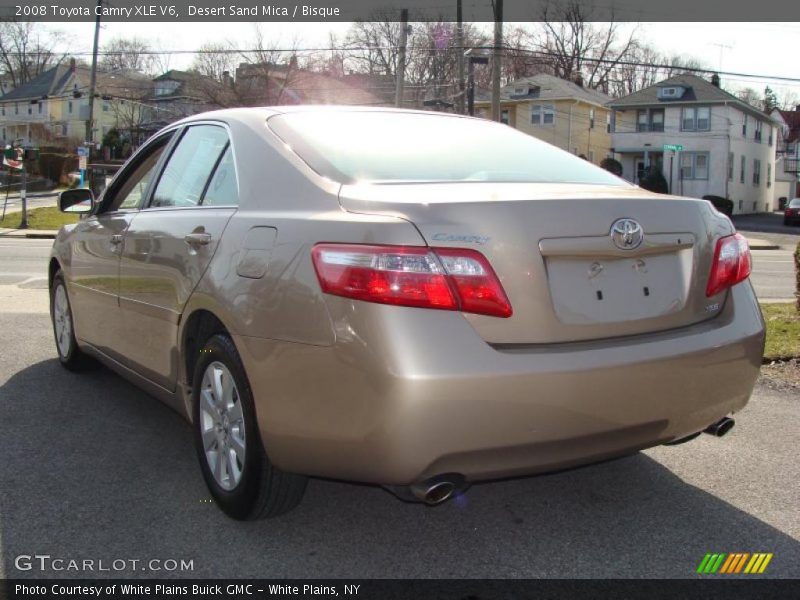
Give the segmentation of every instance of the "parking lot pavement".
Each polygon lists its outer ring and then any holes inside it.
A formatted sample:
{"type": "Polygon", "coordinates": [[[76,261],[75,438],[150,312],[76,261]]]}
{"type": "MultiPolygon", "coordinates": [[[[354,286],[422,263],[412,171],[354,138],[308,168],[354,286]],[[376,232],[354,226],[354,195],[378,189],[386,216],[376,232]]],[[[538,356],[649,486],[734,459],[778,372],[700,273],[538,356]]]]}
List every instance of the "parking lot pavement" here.
{"type": "Polygon", "coordinates": [[[104,368],[83,375],[66,372],[56,362],[44,290],[24,290],[25,297],[0,305],[0,329],[4,339],[0,362],[0,438],[4,444],[0,465],[0,577],[188,576],[205,577],[602,577],[691,577],[706,552],[773,552],[766,577],[800,577],[800,521],[797,510],[797,432],[800,427],[800,398],[759,387],[731,434],[721,440],[705,436],[681,446],[655,448],[626,458],[557,474],[475,485],[465,496],[435,508],[402,503],[380,488],[312,479],[302,506],[279,519],[244,524],[227,519],[209,500],[196,460],[189,428],[178,415],[104,368]],[[67,559],[192,560],[192,571],[153,571],[127,567],[122,572],[20,571],[14,566],[17,555],[39,553],[67,559]]]}

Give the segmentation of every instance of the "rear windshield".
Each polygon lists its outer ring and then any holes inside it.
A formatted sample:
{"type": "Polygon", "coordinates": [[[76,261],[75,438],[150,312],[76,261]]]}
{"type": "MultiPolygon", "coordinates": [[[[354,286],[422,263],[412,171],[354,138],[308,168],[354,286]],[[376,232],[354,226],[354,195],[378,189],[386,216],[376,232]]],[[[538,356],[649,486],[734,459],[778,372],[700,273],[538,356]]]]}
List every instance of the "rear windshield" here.
{"type": "Polygon", "coordinates": [[[477,182],[545,182],[629,186],[626,182],[587,161],[507,126],[484,120],[459,118],[433,114],[320,110],[277,115],[268,120],[269,127],[281,138],[315,171],[340,183],[477,182]]]}
{"type": "Polygon", "coordinates": [[[790,207],[795,208],[800,208],[800,198],[794,198],[796,199],[792,199],[789,205],[790,207]]]}

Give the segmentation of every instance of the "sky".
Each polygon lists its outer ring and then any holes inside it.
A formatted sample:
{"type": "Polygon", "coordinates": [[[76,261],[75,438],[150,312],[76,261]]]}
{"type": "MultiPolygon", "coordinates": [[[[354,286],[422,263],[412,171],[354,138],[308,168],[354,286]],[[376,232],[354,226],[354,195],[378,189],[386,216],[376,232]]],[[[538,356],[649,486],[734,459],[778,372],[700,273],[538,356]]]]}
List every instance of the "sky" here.
{"type": "MultiPolygon", "coordinates": [[[[622,24],[626,28],[637,28],[639,38],[667,54],[681,54],[699,59],[710,67],[726,71],[780,77],[800,78],[800,71],[797,67],[797,41],[800,37],[800,23],[683,23],[656,23],[622,24]]],[[[119,36],[127,37],[136,36],[148,39],[157,50],[191,50],[204,43],[229,40],[240,40],[244,43],[253,39],[254,25],[247,23],[173,23],[109,23],[102,26],[100,42],[119,36]]],[[[295,39],[303,47],[327,47],[329,31],[344,37],[350,23],[260,23],[265,39],[290,46],[295,39]]],[[[68,35],[70,49],[76,52],[91,52],[94,29],[94,23],[50,24],[68,35]]],[[[762,93],[767,84],[782,97],[783,93],[791,91],[800,99],[800,83],[789,84],[768,80],[750,80],[723,76],[722,83],[728,89],[751,87],[762,93]]],[[[173,55],[169,68],[187,68],[191,62],[190,55],[173,55]]]]}

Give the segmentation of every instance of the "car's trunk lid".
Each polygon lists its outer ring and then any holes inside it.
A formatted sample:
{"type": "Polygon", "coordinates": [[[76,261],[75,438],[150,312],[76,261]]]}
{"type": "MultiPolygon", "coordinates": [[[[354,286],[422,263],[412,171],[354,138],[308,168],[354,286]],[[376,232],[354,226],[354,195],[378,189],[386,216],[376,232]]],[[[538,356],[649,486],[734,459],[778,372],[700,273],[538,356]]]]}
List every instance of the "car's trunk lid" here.
{"type": "Polygon", "coordinates": [[[720,310],[721,298],[706,298],[705,291],[716,239],[733,231],[729,220],[715,211],[709,202],[656,195],[634,187],[549,184],[425,183],[417,184],[364,185],[342,186],[339,203],[347,211],[398,216],[415,224],[428,245],[479,249],[491,262],[513,306],[513,315],[507,319],[474,315],[466,315],[483,339],[492,344],[536,344],[598,339],[667,330],[686,326],[712,317],[720,310]],[[643,241],[634,249],[620,249],[611,237],[612,224],[621,219],[633,219],[644,231],[643,241]]]}

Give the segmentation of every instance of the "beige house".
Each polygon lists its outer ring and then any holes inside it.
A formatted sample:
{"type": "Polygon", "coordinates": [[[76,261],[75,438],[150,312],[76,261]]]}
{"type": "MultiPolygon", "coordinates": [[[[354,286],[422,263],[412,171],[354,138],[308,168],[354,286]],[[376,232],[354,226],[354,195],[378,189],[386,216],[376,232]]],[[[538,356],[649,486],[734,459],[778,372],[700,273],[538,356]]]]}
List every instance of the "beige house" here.
{"type": "MultiPolygon", "coordinates": [[[[610,155],[610,120],[611,110],[604,105],[611,100],[609,96],[548,74],[540,74],[515,81],[501,89],[501,120],[512,127],[577,155],[581,155],[596,164],[610,155]]],[[[491,114],[490,95],[483,93],[475,97],[476,116],[490,118],[491,114]]]]}
{"type": "MultiPolygon", "coordinates": [[[[53,144],[71,147],[84,143],[86,136],[86,122],[89,116],[89,98],[90,68],[76,64],[74,60],[52,68],[0,97],[0,142],[9,143],[19,139],[23,145],[53,144]]],[[[98,71],[94,107],[94,123],[92,141],[100,142],[108,131],[117,125],[121,97],[130,104],[133,98],[144,94],[149,83],[143,75],[127,73],[109,73],[98,71]]]]}

